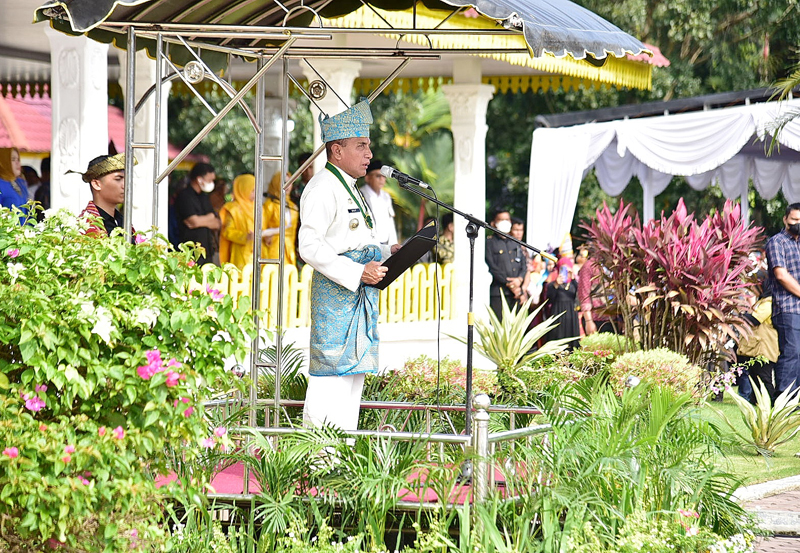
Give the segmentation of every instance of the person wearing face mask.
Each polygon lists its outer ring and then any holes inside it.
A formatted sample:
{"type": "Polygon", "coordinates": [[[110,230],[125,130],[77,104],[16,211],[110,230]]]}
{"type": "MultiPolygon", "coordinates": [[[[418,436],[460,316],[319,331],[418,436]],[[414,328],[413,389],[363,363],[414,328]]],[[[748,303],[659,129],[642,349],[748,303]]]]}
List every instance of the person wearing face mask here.
{"type": "Polygon", "coordinates": [[[217,243],[216,238],[217,232],[221,227],[221,222],[219,217],[212,207],[209,195],[214,189],[216,176],[214,167],[206,163],[197,163],[192,169],[189,176],[189,185],[179,193],[174,202],[174,207],[179,224],[179,243],[194,242],[205,248],[205,254],[198,261],[200,265],[217,261],[217,243]]]}
{"type": "MultiPolygon", "coordinates": [[[[527,264],[520,245],[502,236],[496,234],[487,238],[485,257],[486,263],[492,276],[492,282],[490,286],[490,307],[497,317],[502,321],[502,298],[504,297],[508,306],[513,307],[524,292],[522,288],[526,270],[527,264]]],[[[507,233],[511,231],[512,224],[510,213],[506,210],[501,208],[496,210],[491,225],[501,232],[507,233]]]]}
{"type": "Polygon", "coordinates": [[[800,203],[794,203],[787,206],[783,220],[786,228],[770,238],[766,245],[769,285],[772,292],[772,323],[778,335],[779,355],[774,371],[775,385],[773,400],[787,389],[797,388],[800,383],[800,282],[800,216],[800,203]]]}

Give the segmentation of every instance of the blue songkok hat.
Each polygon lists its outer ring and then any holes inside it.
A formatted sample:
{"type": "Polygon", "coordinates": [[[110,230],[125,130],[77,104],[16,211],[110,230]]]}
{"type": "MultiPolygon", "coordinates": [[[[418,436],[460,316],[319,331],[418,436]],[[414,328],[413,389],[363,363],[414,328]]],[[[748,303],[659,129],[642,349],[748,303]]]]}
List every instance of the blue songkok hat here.
{"type": "Polygon", "coordinates": [[[321,131],[321,138],[323,143],[342,139],[358,137],[369,137],[369,127],[373,120],[368,100],[364,99],[346,110],[340,113],[330,117],[324,117],[320,114],[319,119],[321,131]]]}

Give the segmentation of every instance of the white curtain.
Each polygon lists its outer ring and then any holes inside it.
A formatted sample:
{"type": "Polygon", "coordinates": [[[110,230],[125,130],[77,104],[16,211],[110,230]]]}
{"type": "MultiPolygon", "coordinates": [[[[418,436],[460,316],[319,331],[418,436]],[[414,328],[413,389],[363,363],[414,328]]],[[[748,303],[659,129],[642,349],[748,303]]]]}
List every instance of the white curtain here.
{"type": "Polygon", "coordinates": [[[528,237],[538,247],[558,246],[571,226],[582,178],[594,166],[601,188],[613,197],[621,194],[633,176],[637,176],[643,187],[645,199],[644,217],[653,216],[652,200],[667,187],[673,175],[684,175],[692,188],[702,190],[713,184],[720,186],[726,198],[739,198],[746,190],[751,178],[760,196],[771,199],[781,190],[789,202],[800,201],[800,162],[782,161],[779,152],[768,158],[756,155],[739,154],[743,147],[760,139],[758,152],[776,131],[776,122],[793,114],[799,117],[786,124],[778,135],[780,147],[800,151],[800,99],[688,113],[550,129],[541,127],[533,133],[528,208],[528,237]]]}

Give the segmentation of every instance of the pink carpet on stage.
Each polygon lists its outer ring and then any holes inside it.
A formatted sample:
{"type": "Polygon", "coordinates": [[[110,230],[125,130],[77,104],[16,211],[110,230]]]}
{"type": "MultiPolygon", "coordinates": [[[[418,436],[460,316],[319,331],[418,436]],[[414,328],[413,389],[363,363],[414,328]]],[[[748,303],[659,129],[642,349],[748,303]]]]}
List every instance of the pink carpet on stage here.
{"type": "MultiPolygon", "coordinates": [[[[244,464],[236,463],[221,470],[212,478],[211,486],[216,494],[243,494],[244,464]]],[[[426,473],[424,470],[412,473],[408,479],[409,487],[401,489],[398,495],[401,500],[407,502],[436,502],[440,499],[434,490],[424,485],[426,473]]],[[[462,505],[470,499],[473,487],[469,484],[456,484],[447,499],[448,503],[462,505]]],[[[495,486],[505,493],[505,478],[499,469],[495,468],[495,486]]],[[[252,471],[249,476],[250,484],[248,493],[258,493],[261,489],[252,471]]],[[[156,479],[159,486],[164,485],[175,480],[177,476],[171,475],[156,479]]],[[[312,489],[309,494],[316,495],[316,490],[312,489]]],[[[525,470],[520,466],[517,470],[525,470]]]]}

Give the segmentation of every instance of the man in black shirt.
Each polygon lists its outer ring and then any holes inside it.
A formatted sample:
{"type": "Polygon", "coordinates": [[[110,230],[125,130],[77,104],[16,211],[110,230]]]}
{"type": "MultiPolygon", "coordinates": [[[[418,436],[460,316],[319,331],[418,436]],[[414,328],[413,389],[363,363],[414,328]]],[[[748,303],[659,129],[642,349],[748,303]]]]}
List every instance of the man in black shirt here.
{"type": "Polygon", "coordinates": [[[200,258],[199,263],[203,264],[214,262],[217,252],[217,242],[216,235],[221,226],[220,218],[211,205],[209,194],[214,189],[216,176],[214,167],[206,163],[197,163],[192,169],[189,177],[190,181],[188,186],[178,194],[175,200],[174,207],[179,223],[179,239],[181,243],[190,242],[196,242],[205,249],[205,255],[200,258]]]}
{"type": "MultiPolygon", "coordinates": [[[[507,305],[511,308],[515,305],[522,293],[522,285],[527,268],[524,256],[518,244],[499,235],[494,235],[487,238],[485,258],[486,263],[492,276],[492,282],[490,288],[490,307],[499,319],[502,320],[502,298],[504,295],[507,305]]],[[[490,225],[502,232],[508,233],[511,229],[511,220],[510,213],[503,209],[497,209],[490,225]]]]}

